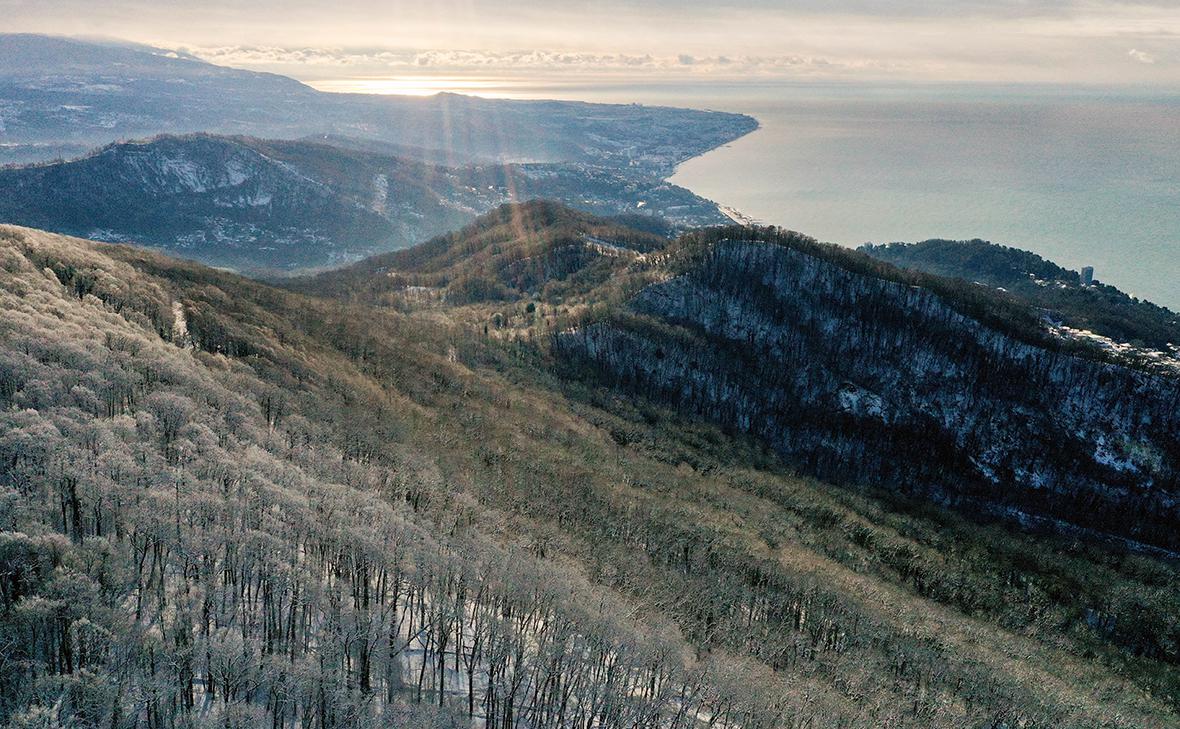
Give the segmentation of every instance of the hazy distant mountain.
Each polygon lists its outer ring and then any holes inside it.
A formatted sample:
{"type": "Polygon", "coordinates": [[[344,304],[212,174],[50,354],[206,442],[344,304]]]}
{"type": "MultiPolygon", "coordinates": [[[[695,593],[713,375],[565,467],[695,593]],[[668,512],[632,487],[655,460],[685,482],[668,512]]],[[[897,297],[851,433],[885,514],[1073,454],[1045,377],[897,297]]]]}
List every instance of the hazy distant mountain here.
{"type": "Polygon", "coordinates": [[[0,170],[0,219],[108,241],[130,241],[174,250],[182,255],[224,266],[263,269],[281,269],[340,262],[386,247],[407,244],[421,232],[414,216],[429,216],[430,224],[443,227],[461,222],[465,217],[416,180],[425,177],[420,163],[387,166],[385,192],[392,190],[393,205],[374,199],[373,179],[368,179],[370,199],[361,201],[348,195],[328,174],[345,170],[341,163],[311,169],[306,158],[289,162],[257,141],[196,136],[160,138],[147,143],[116,144],[73,162],[0,170]]]}
{"type": "Polygon", "coordinates": [[[678,163],[751,131],[757,122],[742,115],[628,105],[600,105],[569,102],[491,100],[453,95],[418,98],[321,93],[287,77],[215,66],[188,55],[133,44],[0,34],[0,162],[71,157],[72,161],[0,171],[0,220],[98,239],[134,242],[164,248],[211,264],[258,272],[279,272],[338,265],[367,255],[406,246],[459,226],[504,202],[550,197],[600,215],[643,215],[681,228],[727,222],[717,206],[663,180],[678,163]],[[177,135],[183,132],[299,138],[299,143],[177,135]],[[114,142],[161,133],[174,135],[144,143],[114,142]],[[107,141],[113,144],[88,155],[82,152],[107,141]]]}
{"type": "Polygon", "coordinates": [[[270,141],[251,138],[190,135],[111,145],[74,161],[0,169],[0,220],[101,240],[131,242],[163,248],[206,263],[257,272],[281,272],[343,264],[374,253],[405,247],[461,225],[506,201],[550,197],[603,215],[646,214],[683,226],[718,224],[727,220],[715,205],[667,182],[632,171],[575,164],[498,164],[449,168],[372,152],[305,141],[270,141]]]}
{"type": "Polygon", "coordinates": [[[757,122],[744,115],[631,105],[608,105],[574,102],[493,100],[445,94],[424,98],[320,93],[290,78],[216,66],[185,55],[137,45],[92,42],[33,35],[0,35],[0,161],[39,161],[112,141],[161,133],[210,132],[275,137],[333,134],[368,138],[425,151],[429,161],[453,164],[480,160],[559,161],[639,167],[652,173],[668,174],[677,163],[750,132],[757,122]]]}

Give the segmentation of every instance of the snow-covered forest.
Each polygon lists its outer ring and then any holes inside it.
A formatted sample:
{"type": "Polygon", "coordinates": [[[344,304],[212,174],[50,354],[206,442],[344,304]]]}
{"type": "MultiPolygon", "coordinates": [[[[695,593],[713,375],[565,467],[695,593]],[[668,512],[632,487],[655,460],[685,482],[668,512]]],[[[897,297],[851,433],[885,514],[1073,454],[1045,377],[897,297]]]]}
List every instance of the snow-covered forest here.
{"type": "MultiPolygon", "coordinates": [[[[463,276],[508,275],[501,285],[536,289],[522,298],[448,304],[434,296],[401,310],[298,294],[147,252],[5,227],[0,246],[0,724],[15,727],[480,727],[1149,726],[1174,712],[1177,595],[1174,570],[1152,557],[971,520],[888,492],[841,488],[795,475],[766,447],[743,436],[565,375],[548,358],[545,334],[597,311],[582,302],[631,266],[647,267],[664,257],[567,255],[578,218],[534,206],[489,219],[426,252],[464,251],[463,276]],[[547,246],[561,255],[563,286],[539,286],[519,262],[548,266],[547,246]]],[[[593,239],[624,242],[599,220],[593,239]]]]}
{"type": "Polygon", "coordinates": [[[693,726],[702,718],[722,726],[771,726],[780,711],[750,695],[741,666],[685,657],[671,625],[639,625],[617,598],[519,548],[498,545],[464,522],[462,500],[435,514],[421,500],[456,498],[359,443],[343,451],[325,429],[242,365],[223,355],[193,350],[188,327],[177,328],[171,294],[111,260],[48,236],[6,232],[3,239],[0,377],[3,499],[0,503],[0,713],[15,726],[307,726],[430,725],[470,716],[489,726],[693,726]]]}

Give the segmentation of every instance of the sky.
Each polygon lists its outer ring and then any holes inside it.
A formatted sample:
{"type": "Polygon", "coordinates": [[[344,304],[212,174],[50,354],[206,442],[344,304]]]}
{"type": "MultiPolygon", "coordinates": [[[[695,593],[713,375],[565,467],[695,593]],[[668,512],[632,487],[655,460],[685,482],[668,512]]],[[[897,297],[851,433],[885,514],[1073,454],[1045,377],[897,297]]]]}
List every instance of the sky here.
{"type": "Polygon", "coordinates": [[[1180,89],[1180,0],[1121,2],[1086,0],[803,0],[409,0],[365,1],[252,0],[248,2],[177,0],[0,0],[0,32],[31,32],[119,38],[187,51],[217,63],[286,73],[305,80],[392,75],[469,75],[551,77],[581,74],[627,78],[800,79],[1124,85],[1180,89]]]}

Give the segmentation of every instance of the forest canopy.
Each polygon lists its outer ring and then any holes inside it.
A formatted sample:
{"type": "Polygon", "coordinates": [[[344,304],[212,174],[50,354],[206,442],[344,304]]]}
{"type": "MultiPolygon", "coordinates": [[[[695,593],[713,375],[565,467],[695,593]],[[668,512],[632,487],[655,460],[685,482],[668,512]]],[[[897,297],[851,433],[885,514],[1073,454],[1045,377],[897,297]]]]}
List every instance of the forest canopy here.
{"type": "Polygon", "coordinates": [[[981,726],[1149,726],[1174,719],[1177,703],[1178,588],[1174,568],[1150,557],[969,520],[890,494],[842,489],[798,476],[758,443],[662,407],[555,376],[544,350],[514,328],[569,314],[555,301],[465,304],[450,314],[434,305],[402,312],[361,302],[313,298],[138,250],[4,227],[0,241],[0,721],[11,727],[374,726],[620,727],[981,726]]]}

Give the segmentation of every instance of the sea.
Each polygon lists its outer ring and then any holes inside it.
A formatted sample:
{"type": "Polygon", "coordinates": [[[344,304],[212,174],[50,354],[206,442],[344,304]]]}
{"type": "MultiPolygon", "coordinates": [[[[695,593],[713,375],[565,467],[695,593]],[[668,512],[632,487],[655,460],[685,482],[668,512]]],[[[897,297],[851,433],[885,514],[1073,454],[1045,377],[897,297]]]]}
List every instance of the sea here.
{"type": "Polygon", "coordinates": [[[602,102],[670,105],[748,113],[761,123],[758,131],[681,165],[671,181],[759,222],[791,228],[823,240],[850,246],[876,242],[979,238],[1032,251],[1072,269],[1093,265],[1097,279],[1180,312],[1180,94],[1137,88],[752,81],[640,83],[567,82],[536,85],[515,81],[498,94],[495,83],[484,82],[474,93],[522,98],[560,98],[602,102]]]}

